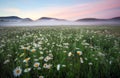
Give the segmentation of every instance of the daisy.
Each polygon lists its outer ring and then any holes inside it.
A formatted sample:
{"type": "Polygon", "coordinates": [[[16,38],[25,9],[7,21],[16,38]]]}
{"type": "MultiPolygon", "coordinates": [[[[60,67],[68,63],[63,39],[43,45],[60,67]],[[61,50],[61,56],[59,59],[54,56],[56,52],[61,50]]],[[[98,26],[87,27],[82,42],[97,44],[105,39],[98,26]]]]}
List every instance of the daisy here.
{"type": "Polygon", "coordinates": [[[69,52],[68,55],[69,57],[72,56],[72,52],[69,52]]]}
{"type": "Polygon", "coordinates": [[[62,67],[66,67],[66,65],[62,65],[62,67]]]}
{"type": "Polygon", "coordinates": [[[93,65],[93,63],[91,62],[89,62],[88,65],[93,65]]]}
{"type": "Polygon", "coordinates": [[[45,58],[42,56],[38,58],[40,59],[38,60],[41,60],[45,58]]]}
{"type": "Polygon", "coordinates": [[[25,55],[25,53],[23,53],[19,56],[21,57],[25,55]]]}
{"type": "Polygon", "coordinates": [[[35,67],[39,67],[40,63],[36,62],[36,64],[35,62],[33,66],[35,67]]]}
{"type": "Polygon", "coordinates": [[[6,59],[8,60],[5,60],[3,64],[6,64],[10,62],[10,60],[6,59]]]}
{"type": "Polygon", "coordinates": [[[52,66],[52,64],[46,64],[46,62],[43,66],[43,68],[45,68],[50,69],[52,66]]]}
{"type": "Polygon", "coordinates": [[[89,59],[85,57],[84,59],[87,60],[89,59]]]}
{"type": "Polygon", "coordinates": [[[32,49],[31,52],[34,52],[32,53],[36,52],[36,49],[32,49]]]}
{"type": "Polygon", "coordinates": [[[52,59],[54,59],[52,57],[48,56],[46,56],[44,60],[46,62],[47,62],[52,59]]]}
{"type": "Polygon", "coordinates": [[[66,53],[68,51],[63,51],[63,53],[66,53]]]}
{"type": "Polygon", "coordinates": [[[42,50],[44,48],[40,47],[39,50],[42,50]]]}
{"type": "Polygon", "coordinates": [[[81,56],[80,58],[80,62],[83,63],[83,60],[81,56]]]}
{"type": "Polygon", "coordinates": [[[25,62],[27,63],[30,59],[31,58],[26,58],[22,61],[25,62]]]}
{"type": "Polygon", "coordinates": [[[48,56],[52,58],[53,56],[53,54],[51,52],[48,56]]]}
{"type": "Polygon", "coordinates": [[[26,47],[25,47],[22,45],[20,49],[27,50],[31,47],[30,46],[26,47]]]}
{"type": "Polygon", "coordinates": [[[41,56],[43,53],[41,50],[40,52],[41,56]]]}
{"type": "Polygon", "coordinates": [[[13,70],[13,75],[16,77],[21,75],[22,71],[22,70],[19,66],[17,67],[13,70]]]}
{"type": "Polygon", "coordinates": [[[60,64],[57,65],[57,69],[59,72],[60,68],[60,64]]]}
{"type": "Polygon", "coordinates": [[[25,72],[29,72],[31,69],[32,68],[27,68],[23,71],[25,72]]]}
{"type": "Polygon", "coordinates": [[[39,78],[44,78],[44,76],[39,76],[39,78]]]}
{"type": "Polygon", "coordinates": [[[63,45],[68,46],[70,44],[68,43],[63,43],[63,45]]]}
{"type": "Polygon", "coordinates": [[[39,59],[34,59],[34,61],[39,61],[39,59]]]}
{"type": "Polygon", "coordinates": [[[79,55],[82,55],[82,51],[77,51],[78,56],[79,55]]]}

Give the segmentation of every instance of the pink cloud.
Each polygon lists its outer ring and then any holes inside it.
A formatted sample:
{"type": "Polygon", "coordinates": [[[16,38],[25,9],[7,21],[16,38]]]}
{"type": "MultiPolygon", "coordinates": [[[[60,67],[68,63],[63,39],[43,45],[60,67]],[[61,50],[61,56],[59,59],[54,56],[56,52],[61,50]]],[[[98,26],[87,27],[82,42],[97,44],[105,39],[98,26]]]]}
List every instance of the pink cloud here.
{"type": "MultiPolygon", "coordinates": [[[[90,17],[95,14],[97,18],[98,16],[99,18],[99,12],[104,12],[101,14],[105,15],[109,16],[107,15],[109,15],[108,11],[106,15],[106,12],[106,11],[111,10],[113,11],[112,15],[113,13],[114,15],[114,9],[120,7],[119,3],[120,5],[120,0],[108,0],[110,1],[106,0],[102,0],[101,2],[88,3],[86,4],[73,6],[64,8],[64,9],[61,10],[57,9],[59,10],[58,13],[54,13],[53,16],[56,17],[70,19],[83,18],[87,16],[88,17],[90,17]]],[[[103,17],[106,18],[106,17],[107,16],[103,17]]]]}

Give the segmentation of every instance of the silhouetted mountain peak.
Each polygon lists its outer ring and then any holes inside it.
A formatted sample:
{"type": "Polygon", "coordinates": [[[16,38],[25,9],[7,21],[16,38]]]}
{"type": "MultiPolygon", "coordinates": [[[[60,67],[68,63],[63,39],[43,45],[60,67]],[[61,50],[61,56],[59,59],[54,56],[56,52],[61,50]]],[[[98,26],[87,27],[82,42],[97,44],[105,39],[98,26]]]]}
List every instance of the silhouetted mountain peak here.
{"type": "Polygon", "coordinates": [[[0,17],[0,19],[22,19],[20,17],[14,16],[8,16],[4,17],[0,17]]]}
{"type": "Polygon", "coordinates": [[[29,21],[33,21],[33,20],[29,18],[25,18],[22,20],[29,21]]]}
{"type": "Polygon", "coordinates": [[[11,22],[24,21],[32,21],[32,19],[28,18],[22,18],[15,16],[7,16],[5,17],[0,17],[0,21],[7,22],[11,22]]]}
{"type": "Polygon", "coordinates": [[[119,22],[120,18],[120,17],[116,17],[109,19],[105,19],[93,18],[86,18],[75,20],[79,22],[80,21],[108,21],[112,20],[110,21],[118,20],[119,22]]]}
{"type": "Polygon", "coordinates": [[[65,21],[65,19],[61,19],[48,17],[42,17],[39,19],[37,20],[54,20],[65,21]]]}
{"type": "Polygon", "coordinates": [[[75,21],[102,21],[103,20],[104,21],[106,19],[102,19],[94,18],[82,18],[84,19],[79,19],[75,21]]]}
{"type": "Polygon", "coordinates": [[[110,18],[113,20],[120,20],[120,17],[113,17],[115,18],[110,18]]]}

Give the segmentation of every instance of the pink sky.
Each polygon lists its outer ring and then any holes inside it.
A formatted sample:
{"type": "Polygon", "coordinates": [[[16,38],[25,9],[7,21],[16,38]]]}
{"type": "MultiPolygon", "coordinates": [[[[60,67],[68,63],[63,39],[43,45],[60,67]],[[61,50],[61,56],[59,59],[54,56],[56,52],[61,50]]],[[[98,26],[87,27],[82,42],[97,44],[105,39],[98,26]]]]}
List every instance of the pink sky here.
{"type": "Polygon", "coordinates": [[[60,18],[64,19],[73,20],[84,18],[110,18],[115,17],[120,15],[120,0],[100,0],[93,2],[81,3],[83,4],[79,3],[75,5],[70,6],[66,5],[68,6],[58,6],[54,7],[56,6],[47,7],[47,6],[43,8],[42,7],[40,8],[36,8],[31,10],[27,10],[15,7],[4,8],[0,8],[1,13],[0,14],[2,16],[17,16],[25,18],[28,17],[34,19],[34,20],[39,18],[42,17],[47,17],[60,18]]]}
{"type": "Polygon", "coordinates": [[[100,1],[102,2],[87,3],[88,4],[78,5],[66,8],[61,10],[61,12],[54,14],[53,17],[59,16],[57,17],[61,18],[74,19],[85,18],[89,17],[98,18],[109,18],[113,17],[118,16],[120,15],[120,0],[108,0],[110,1],[106,0],[104,1],[102,0],[100,1]]]}

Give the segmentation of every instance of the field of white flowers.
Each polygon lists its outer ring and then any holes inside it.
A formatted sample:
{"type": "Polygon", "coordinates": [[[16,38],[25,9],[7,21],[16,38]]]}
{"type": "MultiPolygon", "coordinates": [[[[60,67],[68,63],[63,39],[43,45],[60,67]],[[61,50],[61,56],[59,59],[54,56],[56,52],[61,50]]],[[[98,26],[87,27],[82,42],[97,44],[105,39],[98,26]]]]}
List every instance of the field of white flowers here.
{"type": "Polygon", "coordinates": [[[120,78],[120,31],[120,27],[112,27],[107,26],[103,27],[102,26],[98,27],[86,27],[82,26],[84,27],[0,27],[0,78],[52,78],[120,78]]]}

